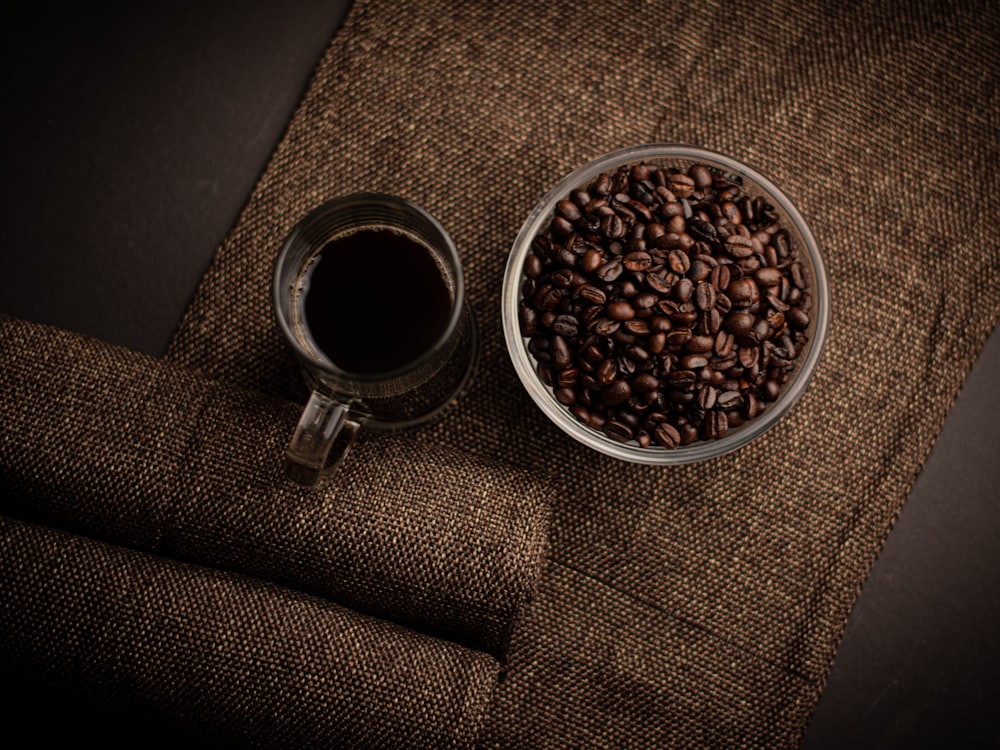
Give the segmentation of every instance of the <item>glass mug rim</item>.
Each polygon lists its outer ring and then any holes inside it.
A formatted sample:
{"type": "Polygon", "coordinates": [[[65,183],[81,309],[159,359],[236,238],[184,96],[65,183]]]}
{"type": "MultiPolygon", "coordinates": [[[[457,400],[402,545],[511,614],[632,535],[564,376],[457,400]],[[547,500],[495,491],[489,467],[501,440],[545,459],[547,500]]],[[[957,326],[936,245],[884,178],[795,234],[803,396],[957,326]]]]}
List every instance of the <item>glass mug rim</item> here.
{"type": "MultiPolygon", "coordinates": [[[[451,339],[460,323],[465,305],[464,272],[456,246],[450,235],[436,218],[416,203],[400,196],[380,192],[360,191],[339,196],[323,201],[295,223],[280,247],[274,266],[272,277],[272,305],[284,337],[299,358],[328,371],[337,378],[354,382],[377,383],[403,376],[429,363],[440,349],[451,339]],[[374,372],[356,372],[339,367],[319,346],[314,353],[303,346],[294,322],[289,320],[285,312],[284,297],[291,292],[283,285],[282,272],[288,255],[292,253],[305,231],[331,212],[351,205],[364,206],[380,206],[396,209],[402,207],[418,216],[429,224],[442,243],[427,250],[433,255],[435,250],[442,252],[450,266],[448,270],[454,281],[448,321],[441,333],[425,351],[410,361],[394,369],[374,372]]],[[[342,228],[321,240],[306,252],[294,277],[298,281],[313,260],[331,240],[348,233],[342,228]]],[[[374,222],[360,221],[352,229],[362,230],[377,226],[374,222]]],[[[413,231],[404,227],[395,228],[412,237],[413,231]]],[[[423,237],[418,237],[418,244],[425,245],[433,244],[423,237]]]]}

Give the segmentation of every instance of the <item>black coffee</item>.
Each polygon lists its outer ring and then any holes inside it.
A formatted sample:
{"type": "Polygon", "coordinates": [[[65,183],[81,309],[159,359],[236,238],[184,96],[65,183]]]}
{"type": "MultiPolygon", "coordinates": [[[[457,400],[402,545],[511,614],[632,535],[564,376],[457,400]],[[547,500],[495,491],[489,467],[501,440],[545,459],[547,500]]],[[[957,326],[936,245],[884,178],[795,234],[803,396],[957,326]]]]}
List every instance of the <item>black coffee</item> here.
{"type": "Polygon", "coordinates": [[[305,317],[315,343],[334,364],[345,371],[372,374],[395,370],[412,362],[431,348],[447,327],[452,304],[452,294],[439,266],[428,249],[410,237],[388,229],[374,228],[361,230],[330,241],[320,252],[306,271],[309,283],[304,302],[305,317]]]}

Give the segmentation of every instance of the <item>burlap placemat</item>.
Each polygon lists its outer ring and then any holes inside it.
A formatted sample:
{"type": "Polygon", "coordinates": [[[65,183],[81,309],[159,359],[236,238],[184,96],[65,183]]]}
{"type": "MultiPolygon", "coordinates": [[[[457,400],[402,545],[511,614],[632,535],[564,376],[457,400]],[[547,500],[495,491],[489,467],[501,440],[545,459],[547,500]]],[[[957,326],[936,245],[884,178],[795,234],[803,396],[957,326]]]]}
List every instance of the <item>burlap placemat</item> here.
{"type": "Polygon", "coordinates": [[[301,409],[296,404],[224,383],[207,381],[177,366],[73,333],[0,315],[0,413],[4,417],[0,444],[0,511],[143,551],[250,575],[323,597],[362,613],[396,622],[500,656],[505,651],[514,618],[532,592],[544,563],[550,503],[546,483],[508,466],[464,452],[403,436],[358,445],[351,461],[320,488],[302,489],[283,476],[283,454],[301,409]],[[379,482],[371,477],[388,466],[393,467],[379,482]]]}
{"type": "MultiPolygon", "coordinates": [[[[0,610],[3,614],[2,663],[43,683],[75,685],[96,706],[155,713],[201,735],[204,747],[267,747],[464,748],[475,739],[500,667],[491,656],[347,610],[335,604],[253,579],[177,562],[0,516],[0,610]]],[[[47,721],[62,721],[56,705],[36,708],[47,721]]],[[[159,736],[136,737],[135,746],[162,746],[159,736]]]]}
{"type": "Polygon", "coordinates": [[[482,368],[461,407],[417,436],[548,473],[559,486],[550,565],[537,597],[515,629],[508,674],[498,693],[482,744],[493,747],[788,747],[798,743],[827,674],[851,606],[1000,307],[997,243],[1000,19],[990,3],[731,3],[706,5],[612,2],[585,8],[577,3],[357,2],[321,64],[280,146],[208,273],[170,350],[171,359],[251,388],[298,396],[299,381],[267,307],[271,261],[284,234],[304,212],[330,196],[360,189],[395,191],[427,207],[452,232],[462,255],[483,344],[482,368]],[[534,409],[508,362],[500,335],[499,297],[503,265],[518,227],[538,198],[564,173],[604,151],[647,141],[684,141],[731,153],[774,177],[809,219],[826,255],[833,291],[833,323],[825,357],[805,398],[781,426],[739,453],[681,469],[643,468],[602,458],[565,438],[534,409]]]}

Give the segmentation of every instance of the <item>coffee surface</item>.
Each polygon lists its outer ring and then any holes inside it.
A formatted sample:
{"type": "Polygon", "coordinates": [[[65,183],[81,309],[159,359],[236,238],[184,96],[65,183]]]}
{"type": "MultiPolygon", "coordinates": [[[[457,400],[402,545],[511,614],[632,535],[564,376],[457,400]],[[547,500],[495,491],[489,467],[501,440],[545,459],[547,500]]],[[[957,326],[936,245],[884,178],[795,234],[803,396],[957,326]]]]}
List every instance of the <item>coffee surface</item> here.
{"type": "Polygon", "coordinates": [[[327,243],[305,271],[308,283],[304,304],[305,318],[316,346],[338,367],[348,372],[374,374],[396,370],[412,362],[430,349],[447,328],[452,296],[441,269],[429,250],[411,237],[386,228],[362,229],[327,243]]]}

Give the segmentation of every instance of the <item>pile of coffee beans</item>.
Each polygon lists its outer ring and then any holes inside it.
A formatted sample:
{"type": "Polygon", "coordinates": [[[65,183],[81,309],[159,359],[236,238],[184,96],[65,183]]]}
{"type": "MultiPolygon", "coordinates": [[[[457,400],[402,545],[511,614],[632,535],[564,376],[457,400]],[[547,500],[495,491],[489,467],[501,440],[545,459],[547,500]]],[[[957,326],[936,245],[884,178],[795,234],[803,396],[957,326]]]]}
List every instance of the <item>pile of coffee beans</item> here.
{"type": "Polygon", "coordinates": [[[780,395],[808,338],[811,279],[776,211],[764,198],[746,193],[739,180],[700,163],[683,170],[638,163],[601,175],[558,201],[549,228],[534,238],[522,270],[519,324],[542,381],[577,420],[619,442],[671,449],[697,441],[722,438],[733,428],[761,415],[780,395]]]}

